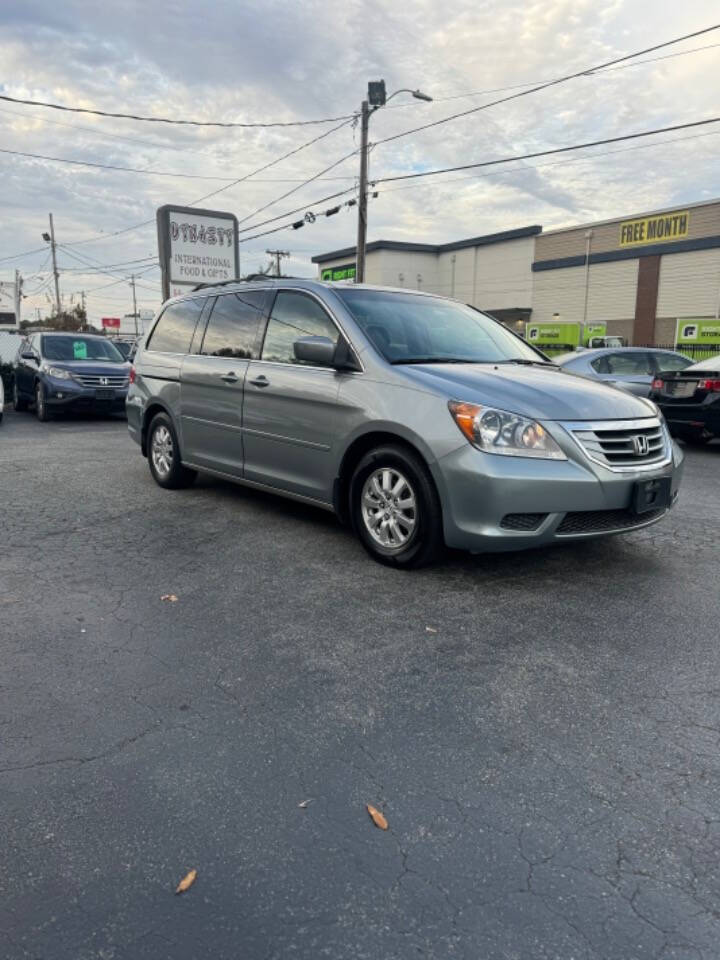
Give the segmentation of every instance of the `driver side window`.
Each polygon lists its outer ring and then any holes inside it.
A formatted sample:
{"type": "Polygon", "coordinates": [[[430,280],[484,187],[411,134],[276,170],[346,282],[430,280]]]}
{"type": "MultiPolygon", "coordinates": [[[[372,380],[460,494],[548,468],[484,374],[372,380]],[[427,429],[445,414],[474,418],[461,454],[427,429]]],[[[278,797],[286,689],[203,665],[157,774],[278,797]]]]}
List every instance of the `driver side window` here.
{"type": "Polygon", "coordinates": [[[301,338],[309,336],[321,336],[330,338],[336,344],[338,340],[338,330],[329,316],[319,303],[307,295],[293,291],[279,291],[276,297],[271,316],[268,323],[262,350],[261,359],[267,361],[295,364],[307,364],[295,357],[294,342],[301,338]]]}

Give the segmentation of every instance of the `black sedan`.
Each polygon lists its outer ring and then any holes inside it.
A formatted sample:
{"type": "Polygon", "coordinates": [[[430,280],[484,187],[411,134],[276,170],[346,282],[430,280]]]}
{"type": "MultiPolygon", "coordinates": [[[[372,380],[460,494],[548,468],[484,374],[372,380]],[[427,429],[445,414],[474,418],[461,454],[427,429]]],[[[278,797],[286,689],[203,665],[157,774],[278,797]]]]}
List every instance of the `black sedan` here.
{"type": "Polygon", "coordinates": [[[659,374],[653,382],[650,396],[660,407],[672,434],[692,442],[705,443],[716,437],[720,437],[720,355],[691,365],[683,370],[659,374]]]}

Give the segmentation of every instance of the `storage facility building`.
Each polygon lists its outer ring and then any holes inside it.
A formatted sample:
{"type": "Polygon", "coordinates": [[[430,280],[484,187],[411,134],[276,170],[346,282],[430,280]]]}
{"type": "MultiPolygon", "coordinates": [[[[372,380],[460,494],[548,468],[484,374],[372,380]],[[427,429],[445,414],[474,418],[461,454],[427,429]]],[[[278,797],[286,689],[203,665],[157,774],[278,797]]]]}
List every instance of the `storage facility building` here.
{"type": "Polygon", "coordinates": [[[544,231],[535,238],[535,256],[533,264],[532,322],[567,321],[607,322],[607,332],[625,337],[630,345],[672,345],[675,341],[677,320],[717,318],[720,305],[720,199],[556,230],[544,231]]]}
{"type": "MultiPolygon", "coordinates": [[[[486,311],[522,334],[531,312],[532,265],[534,257],[534,241],[541,230],[541,226],[534,225],[439,245],[380,240],[368,243],[366,250],[366,283],[422,290],[456,298],[486,311]]],[[[356,248],[351,247],[315,256],[311,261],[319,265],[320,279],[343,280],[354,279],[356,248]]]]}

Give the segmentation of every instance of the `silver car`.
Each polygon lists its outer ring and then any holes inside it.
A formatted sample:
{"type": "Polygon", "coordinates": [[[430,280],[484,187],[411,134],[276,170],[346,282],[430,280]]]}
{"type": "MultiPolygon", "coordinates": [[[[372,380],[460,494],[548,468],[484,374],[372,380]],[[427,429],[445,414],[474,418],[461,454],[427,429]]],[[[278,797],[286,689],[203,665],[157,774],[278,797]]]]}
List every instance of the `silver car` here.
{"type": "Polygon", "coordinates": [[[602,381],[609,385],[617,386],[639,396],[649,397],[653,380],[662,373],[681,371],[693,362],[687,357],[674,351],[644,347],[607,347],[598,349],[590,349],[562,355],[555,360],[566,371],[602,381]]]}
{"type": "Polygon", "coordinates": [[[634,530],[660,520],[676,499],[683,460],[653,402],[563,372],[504,326],[471,307],[435,295],[360,285],[340,286],[308,280],[265,280],[199,288],[185,297],[168,301],[136,353],[127,402],[128,425],[159,485],[172,489],[190,484],[200,471],[330,509],[353,528],[372,557],[397,567],[414,567],[430,561],[444,545],[474,552],[513,550],[634,530]]]}

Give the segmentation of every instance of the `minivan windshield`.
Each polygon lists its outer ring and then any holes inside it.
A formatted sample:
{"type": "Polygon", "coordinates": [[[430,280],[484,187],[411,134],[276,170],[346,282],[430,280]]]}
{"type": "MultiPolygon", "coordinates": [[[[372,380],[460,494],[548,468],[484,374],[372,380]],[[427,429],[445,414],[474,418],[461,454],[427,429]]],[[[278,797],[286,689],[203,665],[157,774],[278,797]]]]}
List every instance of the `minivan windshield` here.
{"type": "Polygon", "coordinates": [[[495,320],[476,310],[458,302],[425,295],[377,290],[343,288],[334,290],[349,310],[356,321],[384,358],[393,364],[454,362],[479,363],[546,363],[543,357],[495,320]]]}
{"type": "Polygon", "coordinates": [[[42,355],[46,360],[65,362],[80,360],[100,361],[110,363],[126,363],[125,359],[112,342],[98,337],[87,337],[80,334],[76,336],[43,335],[41,345],[42,355]]]}

